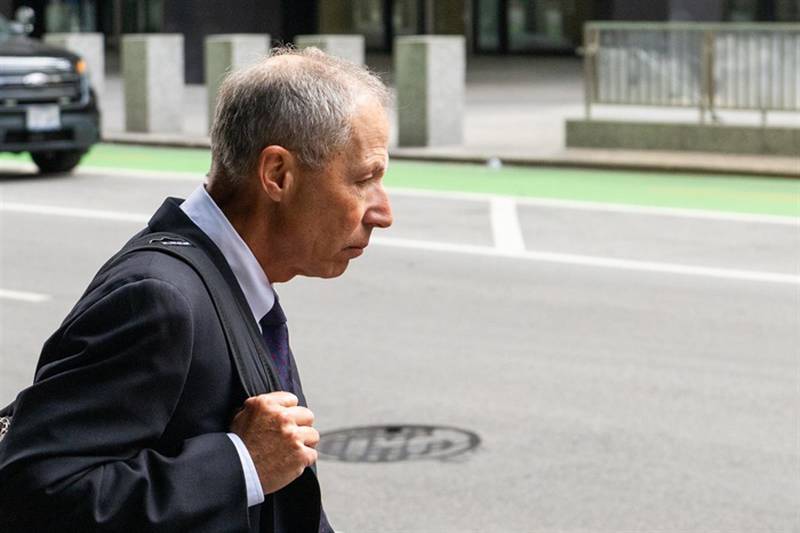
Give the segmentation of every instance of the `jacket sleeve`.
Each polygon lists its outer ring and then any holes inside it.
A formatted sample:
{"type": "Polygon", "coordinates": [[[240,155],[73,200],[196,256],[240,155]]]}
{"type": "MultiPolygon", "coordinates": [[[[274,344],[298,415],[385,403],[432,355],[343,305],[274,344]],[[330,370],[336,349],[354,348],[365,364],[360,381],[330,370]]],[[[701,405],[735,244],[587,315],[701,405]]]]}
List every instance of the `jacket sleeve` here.
{"type": "Polygon", "coordinates": [[[153,279],[142,279],[124,283],[66,322],[44,347],[34,384],[19,395],[11,430],[0,446],[0,531],[21,531],[248,531],[246,487],[236,448],[224,432],[198,435],[165,449],[158,442],[180,398],[190,366],[193,347],[192,310],[186,298],[171,283],[153,279]]]}

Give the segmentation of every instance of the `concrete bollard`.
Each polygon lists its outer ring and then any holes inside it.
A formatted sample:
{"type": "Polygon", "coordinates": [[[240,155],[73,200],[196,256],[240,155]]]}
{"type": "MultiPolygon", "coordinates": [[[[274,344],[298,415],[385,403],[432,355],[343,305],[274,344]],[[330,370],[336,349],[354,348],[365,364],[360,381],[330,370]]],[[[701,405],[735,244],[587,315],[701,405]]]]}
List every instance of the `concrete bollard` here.
{"type": "Polygon", "coordinates": [[[207,36],[205,40],[205,76],[207,92],[208,112],[208,128],[210,132],[213,121],[218,91],[227,74],[255,62],[269,54],[271,41],[269,34],[220,34],[207,36]]]}
{"type": "Polygon", "coordinates": [[[429,146],[463,144],[463,125],[466,57],[465,40],[464,36],[426,35],[398,37],[395,42],[395,81],[397,94],[398,142],[399,146],[429,146]]]}
{"type": "Polygon", "coordinates": [[[122,36],[122,69],[125,105],[125,130],[133,132],[169,133],[178,133],[182,131],[183,119],[182,103],[185,91],[184,74],[184,39],[182,34],[132,34],[122,36]]]}
{"type": "Polygon", "coordinates": [[[363,35],[351,35],[321,34],[319,35],[299,35],[295,37],[295,46],[300,49],[310,47],[316,47],[330,55],[342,58],[359,65],[363,65],[365,56],[365,40],[363,35]]]}
{"type": "Polygon", "coordinates": [[[49,33],[44,35],[44,41],[49,44],[69,50],[81,56],[86,61],[89,81],[100,99],[104,93],[105,83],[104,35],[100,33],[49,33]]]}

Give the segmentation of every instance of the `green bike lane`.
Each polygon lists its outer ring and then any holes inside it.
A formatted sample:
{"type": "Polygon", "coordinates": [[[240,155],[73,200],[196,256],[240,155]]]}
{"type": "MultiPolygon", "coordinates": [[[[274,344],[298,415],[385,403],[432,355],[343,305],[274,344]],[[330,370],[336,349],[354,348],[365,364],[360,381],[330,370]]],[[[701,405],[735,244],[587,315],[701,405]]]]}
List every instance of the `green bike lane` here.
{"type": "MultiPolygon", "coordinates": [[[[418,162],[404,160],[392,160],[385,181],[388,187],[504,195],[522,197],[674,208],[800,217],[800,179],[699,174],[505,166],[498,169],[472,164],[418,162]]],[[[206,174],[210,164],[209,150],[103,144],[94,147],[81,163],[83,167],[206,174]]],[[[2,154],[0,161],[30,161],[27,155],[2,154]]]]}

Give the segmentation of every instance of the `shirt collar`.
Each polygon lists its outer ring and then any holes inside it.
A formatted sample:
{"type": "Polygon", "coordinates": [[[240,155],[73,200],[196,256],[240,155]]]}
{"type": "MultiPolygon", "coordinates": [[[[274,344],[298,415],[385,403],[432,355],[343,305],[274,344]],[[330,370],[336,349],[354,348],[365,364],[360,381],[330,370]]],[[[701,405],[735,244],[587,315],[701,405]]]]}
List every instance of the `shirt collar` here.
{"type": "Polygon", "coordinates": [[[235,276],[244,294],[256,322],[269,312],[274,305],[275,295],[268,278],[250,249],[233,227],[227,218],[207,192],[202,184],[179,206],[183,211],[212,241],[220,250],[235,276]]]}

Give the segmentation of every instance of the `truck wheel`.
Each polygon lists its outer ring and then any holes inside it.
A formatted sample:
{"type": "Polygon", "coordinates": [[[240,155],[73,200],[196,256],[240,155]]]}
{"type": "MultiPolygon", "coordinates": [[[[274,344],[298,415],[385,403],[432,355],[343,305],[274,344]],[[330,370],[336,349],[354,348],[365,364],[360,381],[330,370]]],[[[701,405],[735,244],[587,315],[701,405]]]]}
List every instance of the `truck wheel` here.
{"type": "Polygon", "coordinates": [[[38,167],[41,173],[61,173],[71,171],[80,161],[85,152],[76,150],[69,150],[65,151],[53,151],[31,152],[31,156],[34,162],[38,167]]]}

